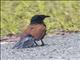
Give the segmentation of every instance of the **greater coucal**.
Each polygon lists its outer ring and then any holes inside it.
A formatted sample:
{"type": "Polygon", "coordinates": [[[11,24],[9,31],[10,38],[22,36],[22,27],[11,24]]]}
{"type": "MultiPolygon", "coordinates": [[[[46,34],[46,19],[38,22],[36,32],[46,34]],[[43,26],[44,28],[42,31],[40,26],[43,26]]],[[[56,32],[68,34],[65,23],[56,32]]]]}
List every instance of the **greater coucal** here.
{"type": "Polygon", "coordinates": [[[35,45],[39,45],[35,42],[41,40],[42,44],[41,43],[42,47],[44,44],[43,40],[42,40],[46,34],[46,25],[45,25],[43,20],[47,17],[48,17],[50,16],[42,15],[37,15],[33,16],[30,23],[27,28],[28,29],[25,29],[22,33],[20,37],[22,37],[20,39],[13,48],[22,48],[31,47],[35,45]]]}

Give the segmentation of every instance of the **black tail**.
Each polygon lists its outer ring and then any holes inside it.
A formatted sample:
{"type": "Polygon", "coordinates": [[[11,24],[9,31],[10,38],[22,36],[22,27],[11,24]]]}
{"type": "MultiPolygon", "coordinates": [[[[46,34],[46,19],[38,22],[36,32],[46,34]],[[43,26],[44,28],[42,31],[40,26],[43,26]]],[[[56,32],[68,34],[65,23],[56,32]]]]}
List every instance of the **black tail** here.
{"type": "Polygon", "coordinates": [[[35,46],[34,39],[31,35],[29,35],[25,37],[18,41],[13,48],[14,49],[15,48],[19,49],[20,48],[29,48],[35,46]]]}

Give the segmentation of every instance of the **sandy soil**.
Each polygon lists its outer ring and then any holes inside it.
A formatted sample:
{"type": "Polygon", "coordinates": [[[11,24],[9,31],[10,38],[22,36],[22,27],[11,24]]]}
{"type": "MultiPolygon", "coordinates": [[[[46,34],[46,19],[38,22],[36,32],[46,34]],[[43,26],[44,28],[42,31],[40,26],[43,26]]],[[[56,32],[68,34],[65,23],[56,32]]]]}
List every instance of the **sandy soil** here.
{"type": "MultiPolygon", "coordinates": [[[[72,33],[68,34],[70,33],[66,33],[63,35],[59,34],[61,35],[49,35],[44,38],[45,46],[39,46],[31,48],[21,49],[12,49],[12,48],[15,43],[16,42],[12,43],[7,43],[1,44],[1,60],[80,60],[80,33],[72,33]]],[[[39,44],[41,43],[39,42],[38,42],[39,44]]]]}

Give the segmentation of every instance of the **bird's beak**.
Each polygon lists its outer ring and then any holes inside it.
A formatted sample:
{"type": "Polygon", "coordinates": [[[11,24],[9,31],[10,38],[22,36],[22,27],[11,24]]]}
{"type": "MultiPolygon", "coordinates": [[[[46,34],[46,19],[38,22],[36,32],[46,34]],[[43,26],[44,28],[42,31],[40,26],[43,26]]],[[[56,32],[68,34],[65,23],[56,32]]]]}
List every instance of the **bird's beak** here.
{"type": "Polygon", "coordinates": [[[47,17],[51,17],[49,16],[44,16],[47,17]]]}

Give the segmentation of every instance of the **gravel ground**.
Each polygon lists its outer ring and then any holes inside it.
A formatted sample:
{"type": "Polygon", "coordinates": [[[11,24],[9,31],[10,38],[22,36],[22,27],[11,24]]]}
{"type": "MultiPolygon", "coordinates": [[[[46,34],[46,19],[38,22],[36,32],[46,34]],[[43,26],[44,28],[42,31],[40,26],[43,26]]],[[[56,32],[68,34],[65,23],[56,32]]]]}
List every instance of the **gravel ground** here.
{"type": "MultiPolygon", "coordinates": [[[[39,46],[31,48],[21,49],[12,49],[12,48],[15,43],[9,43],[1,44],[1,60],[80,60],[80,32],[78,33],[65,33],[64,35],[58,34],[60,35],[49,35],[44,38],[44,42],[46,43],[45,46],[39,46]]],[[[39,41],[38,43],[40,43],[39,41]]]]}

